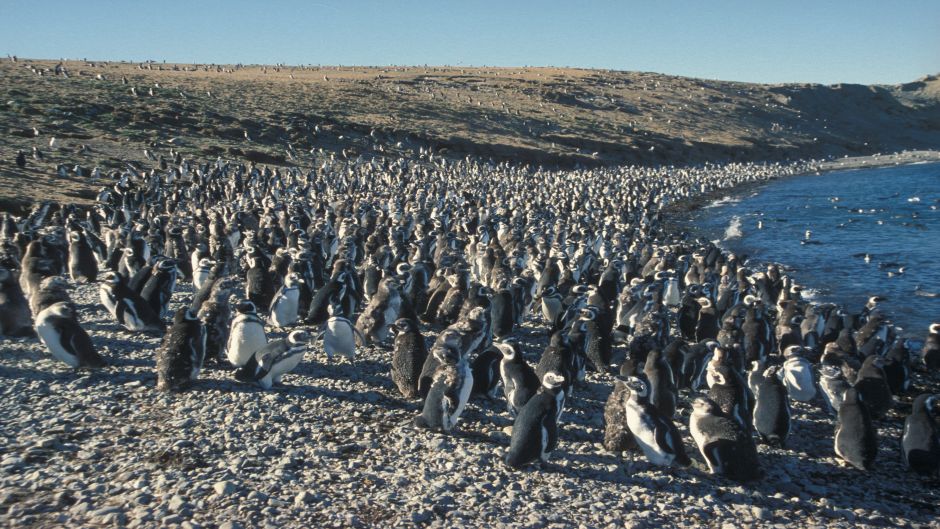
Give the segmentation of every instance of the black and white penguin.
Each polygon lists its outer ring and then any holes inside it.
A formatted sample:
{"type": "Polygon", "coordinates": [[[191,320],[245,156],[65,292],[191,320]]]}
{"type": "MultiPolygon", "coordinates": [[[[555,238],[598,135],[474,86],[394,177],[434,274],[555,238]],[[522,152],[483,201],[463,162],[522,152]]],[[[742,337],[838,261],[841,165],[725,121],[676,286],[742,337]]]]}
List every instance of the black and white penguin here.
{"type": "Polygon", "coordinates": [[[14,337],[31,336],[34,332],[29,304],[13,273],[5,267],[0,267],[0,335],[14,337]]]}
{"type": "Polygon", "coordinates": [[[710,299],[706,297],[701,297],[696,300],[700,306],[695,329],[695,341],[712,340],[716,340],[719,330],[719,320],[714,306],[710,299]]]}
{"type": "Polygon", "coordinates": [[[623,381],[629,390],[629,394],[625,399],[625,414],[627,426],[649,462],[658,466],[669,466],[676,464],[687,467],[691,462],[686,453],[681,437],[677,428],[670,418],[663,416],[649,401],[649,384],[640,377],[629,377],[623,381]]]}
{"type": "Polygon", "coordinates": [[[374,342],[385,342],[389,335],[389,326],[397,320],[402,306],[402,299],[400,291],[400,285],[396,278],[391,276],[383,279],[379,284],[377,290],[363,310],[356,322],[356,327],[364,338],[364,344],[370,344],[374,342]]]}
{"type": "Polygon", "coordinates": [[[471,370],[473,374],[474,384],[471,393],[471,397],[482,396],[492,399],[496,398],[497,393],[501,382],[500,367],[503,356],[501,352],[495,345],[492,345],[478,354],[476,356],[471,363],[471,370]]]}
{"type": "Polygon", "coordinates": [[[856,468],[866,471],[870,469],[877,455],[878,445],[877,435],[868,406],[862,399],[860,392],[856,388],[851,388],[844,393],[842,404],[839,409],[834,438],[834,446],[835,452],[842,460],[856,468]]]}
{"type": "Polygon", "coordinates": [[[29,301],[30,309],[34,316],[38,316],[39,312],[52,305],[59,302],[67,302],[74,309],[74,305],[68,292],[70,288],[70,286],[65,278],[60,276],[51,276],[43,279],[39,286],[34,288],[31,293],[29,301]]]}
{"type": "Polygon", "coordinates": [[[276,327],[283,328],[292,325],[298,321],[299,317],[299,307],[300,287],[304,282],[302,278],[296,273],[290,273],[285,277],[283,285],[279,288],[272,301],[269,313],[269,321],[276,327]]]}
{"type": "Polygon", "coordinates": [[[787,388],[777,375],[778,366],[770,366],[764,370],[763,375],[756,381],[754,389],[755,399],[753,414],[753,423],[754,429],[765,443],[775,446],[783,447],[789,434],[791,426],[791,411],[787,392],[787,388]]]}
{"type": "Polygon", "coordinates": [[[165,259],[160,261],[153,267],[153,271],[141,290],[140,295],[149,305],[153,312],[162,318],[167,315],[169,308],[169,303],[175,290],[178,277],[178,270],[175,261],[169,259],[165,259]]]}
{"type": "Polygon", "coordinates": [[[504,281],[499,284],[495,289],[495,293],[491,301],[492,325],[492,333],[494,337],[498,339],[511,335],[514,329],[516,320],[515,307],[515,300],[512,291],[508,282],[504,281]]]}
{"type": "Polygon", "coordinates": [[[504,341],[493,344],[502,354],[499,368],[507,409],[511,417],[515,417],[525,404],[539,390],[539,380],[534,369],[525,361],[517,343],[504,341]]]}
{"type": "Polygon", "coordinates": [[[643,366],[643,371],[650,386],[649,402],[659,411],[661,415],[670,419],[674,416],[676,410],[678,395],[675,379],[671,368],[659,350],[655,349],[648,354],[643,366]]]}
{"type": "Polygon", "coordinates": [[[923,394],[915,398],[911,413],[905,420],[902,438],[902,454],[905,464],[916,473],[924,476],[937,477],[940,473],[940,441],[937,422],[934,415],[940,412],[940,396],[923,394]]]}
{"type": "Polygon", "coordinates": [[[625,378],[622,376],[615,379],[613,389],[605,403],[604,414],[604,421],[605,425],[603,445],[607,451],[617,453],[629,450],[640,450],[627,424],[625,403],[630,391],[625,382],[625,378]]]}
{"type": "Polygon", "coordinates": [[[415,425],[422,428],[446,432],[450,432],[457,424],[470,395],[473,383],[473,377],[468,364],[458,348],[449,343],[445,343],[432,349],[431,353],[437,360],[439,364],[434,374],[432,385],[424,402],[422,413],[415,418],[415,425]]]}
{"type": "Polygon", "coordinates": [[[761,478],[762,474],[754,441],[750,434],[735,420],[727,416],[716,403],[707,398],[700,397],[693,401],[693,410],[690,416],[689,429],[691,435],[708,466],[710,473],[738,481],[748,481],[761,478]]]}
{"type": "Polygon", "coordinates": [[[83,232],[79,230],[74,230],[69,233],[69,252],[68,265],[70,277],[74,283],[78,283],[95,282],[99,271],[98,264],[93,250],[83,232]]]}
{"type": "Polygon", "coordinates": [[[785,360],[782,368],[778,373],[786,386],[791,399],[801,402],[810,402],[816,397],[817,389],[813,366],[804,355],[806,351],[802,346],[792,345],[785,349],[784,356],[785,360]]]}
{"type": "Polygon", "coordinates": [[[920,358],[922,366],[930,372],[937,372],[940,368],[940,323],[934,323],[929,326],[927,335],[920,353],[920,358]]]}
{"type": "Polygon", "coordinates": [[[99,290],[100,299],[102,303],[120,325],[129,331],[138,332],[158,333],[163,331],[165,326],[159,315],[154,312],[146,301],[139,295],[130,290],[121,275],[110,271],[105,276],[99,290]]]}
{"type": "Polygon", "coordinates": [[[543,377],[541,388],[523,407],[516,416],[513,425],[510,446],[503,461],[510,467],[516,469],[537,461],[547,462],[552,451],[558,446],[558,421],[564,401],[563,376],[550,371],[543,377]]]}
{"type": "Polygon", "coordinates": [[[270,342],[255,353],[244,366],[235,371],[234,375],[236,379],[242,382],[253,382],[265,389],[270,389],[274,385],[280,383],[283,376],[291,372],[302,361],[312,337],[306,330],[294,330],[285,338],[270,342]]]}
{"type": "Polygon", "coordinates": [[[194,287],[197,291],[201,289],[211,274],[216,262],[208,258],[200,258],[198,265],[194,270],[192,278],[194,287]]]}
{"type": "Polygon", "coordinates": [[[397,388],[405,398],[412,399],[419,396],[418,387],[422,369],[428,355],[425,340],[421,332],[417,321],[406,318],[399,318],[390,328],[395,335],[391,366],[391,377],[397,388]]]}
{"type": "Polygon", "coordinates": [[[335,305],[330,308],[330,316],[323,326],[322,336],[323,340],[323,347],[328,359],[332,360],[335,354],[341,356],[350,362],[355,360],[357,339],[360,343],[366,344],[366,339],[358,328],[347,318],[342,315],[342,310],[339,305],[335,305]]]}
{"type": "Polygon", "coordinates": [[[564,300],[561,295],[554,286],[548,286],[543,291],[541,295],[541,302],[542,314],[550,329],[554,327],[561,317],[564,309],[562,301],[564,300]]]}
{"type": "Polygon", "coordinates": [[[231,324],[226,347],[226,357],[233,366],[240,367],[246,364],[253,356],[255,352],[267,345],[267,339],[264,328],[264,322],[257,313],[254,303],[244,299],[236,305],[236,315],[231,324]]]}
{"type": "Polygon", "coordinates": [[[103,358],[97,352],[89,336],[79,323],[74,310],[68,302],[59,302],[46,307],[36,317],[36,332],[40,340],[55,358],[64,362],[73,368],[84,367],[96,368],[107,365],[103,358]]]}
{"type": "Polygon", "coordinates": [[[186,388],[196,380],[203,364],[204,358],[206,334],[201,322],[190,308],[185,307],[178,310],[175,315],[173,324],[165,335],[156,355],[157,383],[157,391],[178,391],[186,388]]]}
{"type": "Polygon", "coordinates": [[[883,369],[884,361],[882,357],[876,356],[869,356],[863,362],[857,373],[857,377],[853,386],[861,396],[872,418],[877,420],[883,417],[890,410],[894,403],[894,399],[889,386],[883,369]]]}
{"type": "Polygon", "coordinates": [[[845,392],[851,387],[845,376],[841,367],[835,365],[823,364],[820,368],[820,374],[819,383],[824,402],[829,413],[836,417],[841,406],[845,392]]]}

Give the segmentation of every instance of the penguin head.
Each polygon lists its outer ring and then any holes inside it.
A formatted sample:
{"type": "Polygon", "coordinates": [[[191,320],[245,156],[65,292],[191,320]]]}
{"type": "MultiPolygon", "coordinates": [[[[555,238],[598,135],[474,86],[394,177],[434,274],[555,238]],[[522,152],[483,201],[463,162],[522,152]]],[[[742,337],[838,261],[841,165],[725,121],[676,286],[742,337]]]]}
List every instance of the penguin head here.
{"type": "Polygon", "coordinates": [[[172,259],[167,258],[160,260],[157,266],[158,270],[166,272],[176,269],[177,265],[176,260],[172,259]]]}
{"type": "Polygon", "coordinates": [[[74,318],[75,316],[74,311],[70,303],[62,301],[51,305],[47,308],[45,310],[54,315],[61,318],[74,318]]]}
{"type": "Polygon", "coordinates": [[[460,349],[454,344],[445,342],[439,346],[435,347],[432,354],[440,362],[446,364],[456,364],[460,359],[460,349]]]}
{"type": "MultiPolygon", "coordinates": [[[[198,265],[202,269],[210,269],[215,266],[216,262],[208,258],[201,258],[198,265]]],[[[252,258],[249,258],[250,262],[252,258]]]]}
{"type": "Polygon", "coordinates": [[[415,331],[417,328],[414,321],[408,318],[398,318],[390,327],[392,331],[396,334],[401,334],[415,331]]]}
{"type": "Polygon", "coordinates": [[[111,271],[104,273],[103,282],[113,285],[121,284],[122,280],[121,276],[118,273],[111,271]]]}
{"type": "Polygon", "coordinates": [[[649,393],[649,385],[644,378],[637,376],[630,376],[625,378],[619,377],[631,392],[639,398],[646,398],[649,393]]]}
{"type": "Polygon", "coordinates": [[[777,376],[779,371],[780,371],[781,367],[776,365],[772,365],[768,367],[763,371],[763,378],[772,378],[777,376]]]}
{"type": "Polygon", "coordinates": [[[840,367],[836,365],[827,364],[820,367],[820,373],[822,377],[830,379],[837,379],[842,377],[842,371],[840,367]]]}
{"type": "Polygon", "coordinates": [[[803,347],[796,345],[791,345],[786,348],[784,352],[784,357],[787,359],[794,358],[798,358],[802,357],[803,351],[803,347]]]}
{"type": "Polygon", "coordinates": [[[563,386],[565,379],[562,375],[558,373],[553,371],[548,371],[543,377],[542,382],[542,386],[547,389],[554,390],[559,388],[563,386]]]}
{"type": "Polygon", "coordinates": [[[238,313],[245,314],[249,314],[256,313],[257,309],[255,305],[252,301],[248,300],[242,300],[237,303],[235,308],[238,313]]]}
{"type": "Polygon", "coordinates": [[[296,346],[305,344],[309,343],[313,339],[312,334],[305,330],[296,330],[288,334],[287,341],[291,346],[296,346]]]}
{"type": "Polygon", "coordinates": [[[174,323],[180,324],[178,323],[197,321],[198,319],[196,313],[190,308],[180,308],[174,316],[174,323]]]}
{"type": "Polygon", "coordinates": [[[494,342],[494,347],[502,354],[504,359],[508,361],[515,360],[519,354],[518,345],[514,342],[509,340],[505,340],[500,342],[494,342]]]}
{"type": "Polygon", "coordinates": [[[940,334],[940,323],[932,323],[929,327],[929,334],[940,334]]]}
{"type": "Polygon", "coordinates": [[[718,405],[710,399],[706,397],[698,397],[693,402],[692,406],[693,410],[692,415],[720,415],[721,411],[718,405]]]}

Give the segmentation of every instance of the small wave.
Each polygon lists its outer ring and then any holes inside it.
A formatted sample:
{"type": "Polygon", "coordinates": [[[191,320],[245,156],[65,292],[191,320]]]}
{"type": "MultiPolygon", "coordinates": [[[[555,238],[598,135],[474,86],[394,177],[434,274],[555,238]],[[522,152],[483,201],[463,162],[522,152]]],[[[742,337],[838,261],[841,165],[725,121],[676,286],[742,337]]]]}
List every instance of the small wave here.
{"type": "Polygon", "coordinates": [[[741,229],[742,222],[739,216],[734,216],[731,220],[728,227],[725,231],[725,240],[733,239],[742,237],[743,233],[741,229]]]}
{"type": "Polygon", "coordinates": [[[709,204],[704,207],[706,209],[737,203],[741,201],[741,198],[737,197],[726,196],[713,202],[709,204]]]}

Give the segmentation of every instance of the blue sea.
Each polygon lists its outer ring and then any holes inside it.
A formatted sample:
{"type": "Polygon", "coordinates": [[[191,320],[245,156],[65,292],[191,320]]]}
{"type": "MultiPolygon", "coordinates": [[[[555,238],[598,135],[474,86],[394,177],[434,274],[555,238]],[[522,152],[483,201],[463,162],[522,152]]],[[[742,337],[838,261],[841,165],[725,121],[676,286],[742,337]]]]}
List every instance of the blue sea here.
{"type": "Polygon", "coordinates": [[[786,178],[774,181],[740,195],[731,194],[693,213],[689,220],[691,228],[735,253],[748,255],[751,267],[773,262],[784,265],[796,282],[804,286],[804,296],[819,302],[833,302],[857,313],[872,294],[888,298],[882,305],[893,323],[903,328],[902,335],[923,338],[930,323],[940,321],[940,163],[839,171],[786,178]]]}

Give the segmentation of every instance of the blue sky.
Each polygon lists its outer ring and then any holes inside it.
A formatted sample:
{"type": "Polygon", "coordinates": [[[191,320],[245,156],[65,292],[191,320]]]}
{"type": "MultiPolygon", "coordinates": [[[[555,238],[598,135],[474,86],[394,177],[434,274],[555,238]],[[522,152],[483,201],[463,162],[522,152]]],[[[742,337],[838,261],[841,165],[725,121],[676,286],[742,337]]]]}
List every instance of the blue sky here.
{"type": "Polygon", "coordinates": [[[763,82],[820,82],[899,83],[940,71],[940,0],[885,1],[857,0],[775,1],[592,1],[408,1],[272,0],[268,2],[179,0],[80,1],[76,0],[0,0],[0,53],[39,58],[76,58],[183,62],[375,65],[403,64],[523,66],[564,66],[649,71],[708,78],[763,82]]]}

